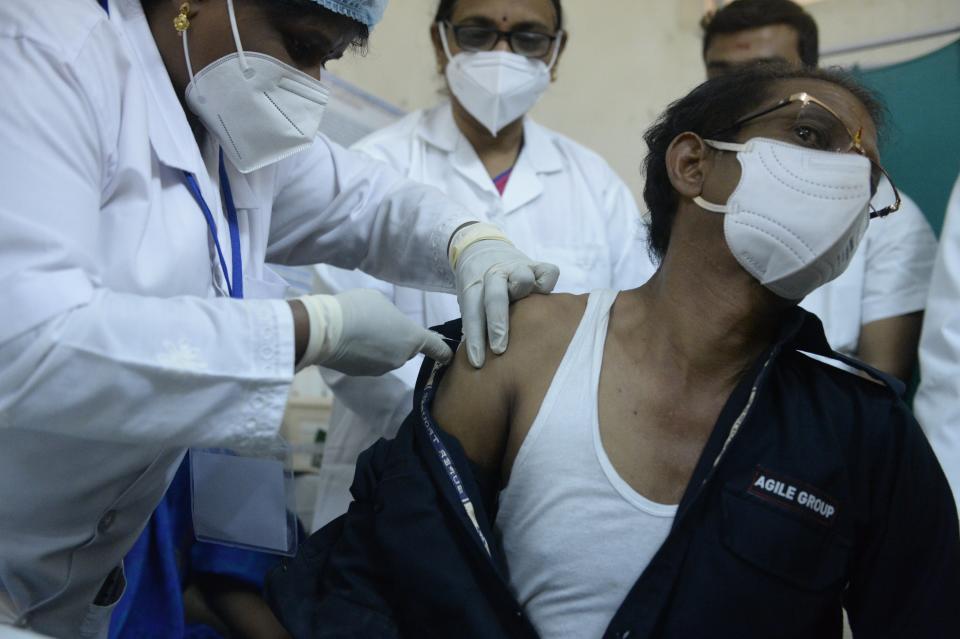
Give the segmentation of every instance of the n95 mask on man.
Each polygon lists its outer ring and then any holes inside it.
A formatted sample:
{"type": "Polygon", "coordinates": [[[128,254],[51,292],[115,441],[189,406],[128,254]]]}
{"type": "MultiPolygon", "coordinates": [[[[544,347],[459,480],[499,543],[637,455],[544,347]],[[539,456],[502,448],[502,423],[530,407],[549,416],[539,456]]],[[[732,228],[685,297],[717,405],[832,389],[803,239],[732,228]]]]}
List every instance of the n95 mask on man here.
{"type": "Polygon", "coordinates": [[[759,137],[742,144],[704,140],[707,145],[720,150],[736,152],[742,170],[739,183],[725,205],[712,203],[698,196],[693,201],[705,210],[725,214],[724,233],[727,245],[741,266],[769,290],[786,299],[800,300],[817,288],[836,278],[847,268],[867,228],[871,195],[871,164],[866,157],[856,154],[814,150],[774,140],[759,137]]]}

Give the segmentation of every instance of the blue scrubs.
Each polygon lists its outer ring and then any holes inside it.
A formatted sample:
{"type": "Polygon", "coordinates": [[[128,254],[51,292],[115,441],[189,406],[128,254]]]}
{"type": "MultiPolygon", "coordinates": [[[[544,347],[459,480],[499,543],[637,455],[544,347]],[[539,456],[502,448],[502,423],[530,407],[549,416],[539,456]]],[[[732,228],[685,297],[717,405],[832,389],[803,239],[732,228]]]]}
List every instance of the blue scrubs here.
{"type": "Polygon", "coordinates": [[[220,638],[220,634],[206,625],[185,623],[182,590],[195,574],[209,574],[230,577],[261,591],[267,571],[279,561],[278,556],[196,541],[192,525],[189,458],[185,458],[174,479],[143,532],[124,560],[127,588],[112,616],[109,639],[175,639],[179,638],[206,639],[220,638]]]}

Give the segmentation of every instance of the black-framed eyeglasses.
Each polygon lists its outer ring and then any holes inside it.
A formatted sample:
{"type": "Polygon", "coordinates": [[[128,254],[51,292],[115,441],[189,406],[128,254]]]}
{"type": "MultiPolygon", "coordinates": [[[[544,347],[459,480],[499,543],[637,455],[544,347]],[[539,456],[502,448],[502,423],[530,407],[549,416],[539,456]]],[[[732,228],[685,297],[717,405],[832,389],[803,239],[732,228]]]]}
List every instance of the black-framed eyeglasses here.
{"type": "Polygon", "coordinates": [[[495,28],[475,25],[454,25],[449,22],[443,22],[440,26],[448,26],[454,34],[455,41],[461,50],[472,52],[492,51],[501,40],[506,40],[512,52],[525,57],[534,58],[540,58],[547,55],[556,41],[562,36],[562,30],[558,30],[554,35],[534,31],[524,30],[501,31],[495,28]]]}
{"type": "Polygon", "coordinates": [[[790,95],[771,106],[740,118],[732,125],[708,137],[716,137],[735,132],[751,121],[776,113],[782,114],[791,143],[819,150],[842,153],[855,152],[867,158],[871,164],[872,192],[877,193],[882,178],[886,178],[892,188],[892,202],[888,195],[883,207],[877,209],[871,201],[870,218],[883,217],[898,210],[901,205],[901,196],[886,170],[877,162],[868,157],[862,145],[862,128],[854,133],[833,109],[822,101],[804,91],[790,95]]]}

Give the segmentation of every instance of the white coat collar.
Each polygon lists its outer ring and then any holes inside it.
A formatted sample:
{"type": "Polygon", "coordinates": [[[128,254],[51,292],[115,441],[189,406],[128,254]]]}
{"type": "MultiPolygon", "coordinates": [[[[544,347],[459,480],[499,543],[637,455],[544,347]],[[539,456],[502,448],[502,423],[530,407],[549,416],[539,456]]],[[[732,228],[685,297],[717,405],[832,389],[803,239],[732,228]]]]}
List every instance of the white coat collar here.
{"type": "MultiPolygon", "coordinates": [[[[564,169],[564,160],[547,131],[528,117],[524,118],[524,144],[502,198],[503,211],[508,213],[517,209],[538,197],[545,190],[539,176],[560,171],[564,169]]],[[[459,172],[482,190],[500,199],[500,195],[472,146],[459,130],[454,120],[450,103],[444,103],[426,112],[417,129],[418,135],[426,142],[451,155],[451,164],[459,172]]]]}
{"type": "MultiPolygon", "coordinates": [[[[434,146],[449,153],[454,151],[465,138],[459,130],[454,120],[450,103],[446,102],[425,112],[417,131],[420,137],[434,146]]],[[[528,154],[531,165],[539,173],[552,173],[563,169],[563,159],[544,128],[527,116],[524,120],[524,147],[521,155],[528,154]]]]}
{"type": "MultiPolygon", "coordinates": [[[[134,53],[134,60],[151,105],[147,115],[150,142],[160,162],[166,166],[196,174],[203,185],[207,174],[199,147],[158,50],[141,4],[139,0],[110,0],[111,20],[121,29],[134,53]]],[[[228,163],[227,168],[235,204],[238,209],[256,208],[260,204],[249,185],[245,176],[237,171],[228,163]]]]}

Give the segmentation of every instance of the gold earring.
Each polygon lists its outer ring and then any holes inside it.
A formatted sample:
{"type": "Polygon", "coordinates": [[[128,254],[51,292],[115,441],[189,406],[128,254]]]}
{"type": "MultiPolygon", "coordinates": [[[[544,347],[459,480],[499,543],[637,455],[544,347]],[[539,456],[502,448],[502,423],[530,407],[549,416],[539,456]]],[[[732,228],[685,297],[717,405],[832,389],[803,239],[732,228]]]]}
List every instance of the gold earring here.
{"type": "Polygon", "coordinates": [[[180,6],[178,15],[173,20],[173,25],[177,32],[182,34],[185,31],[190,28],[190,22],[189,17],[190,7],[189,3],[185,2],[180,6]]]}

